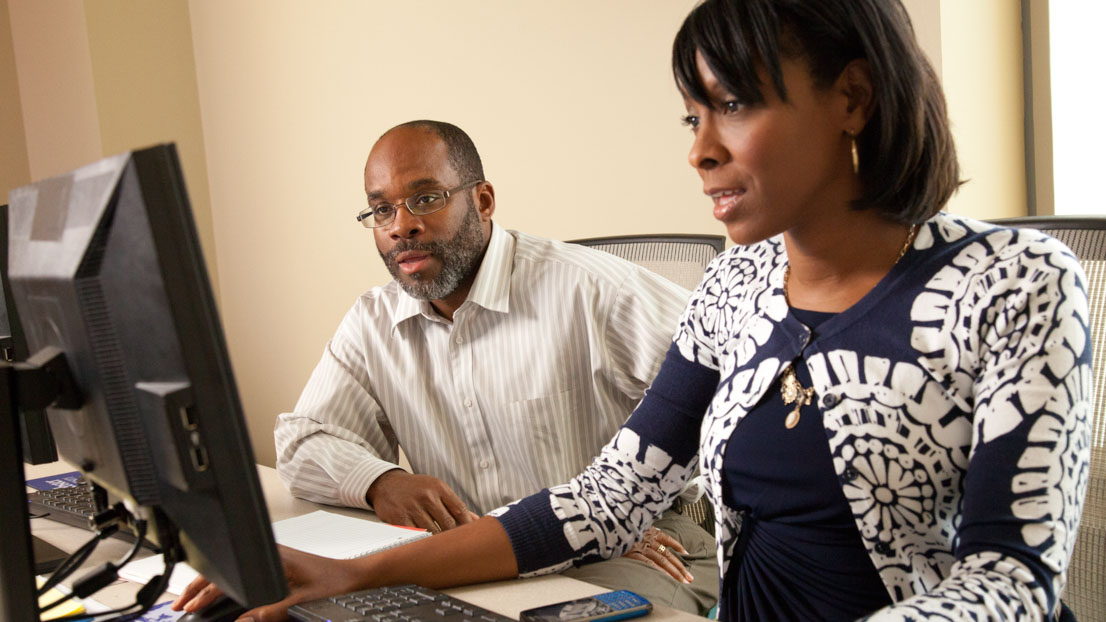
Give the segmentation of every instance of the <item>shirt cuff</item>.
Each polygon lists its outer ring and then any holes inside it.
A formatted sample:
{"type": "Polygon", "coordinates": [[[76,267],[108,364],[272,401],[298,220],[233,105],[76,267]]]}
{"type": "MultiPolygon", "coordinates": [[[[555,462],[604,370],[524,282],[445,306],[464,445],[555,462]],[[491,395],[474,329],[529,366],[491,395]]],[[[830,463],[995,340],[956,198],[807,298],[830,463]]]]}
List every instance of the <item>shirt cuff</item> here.
{"type": "Polygon", "coordinates": [[[558,566],[574,558],[575,552],[566,539],[561,519],[558,518],[552,508],[552,495],[548,489],[543,490],[492,513],[508,534],[516,559],[520,576],[544,569],[558,566]]]}
{"type": "Polygon", "coordinates": [[[337,491],[340,502],[346,506],[372,510],[372,506],[367,502],[367,491],[372,484],[379,476],[388,471],[397,469],[404,470],[399,465],[382,460],[374,459],[367,459],[354,466],[340,483],[337,491]]]}

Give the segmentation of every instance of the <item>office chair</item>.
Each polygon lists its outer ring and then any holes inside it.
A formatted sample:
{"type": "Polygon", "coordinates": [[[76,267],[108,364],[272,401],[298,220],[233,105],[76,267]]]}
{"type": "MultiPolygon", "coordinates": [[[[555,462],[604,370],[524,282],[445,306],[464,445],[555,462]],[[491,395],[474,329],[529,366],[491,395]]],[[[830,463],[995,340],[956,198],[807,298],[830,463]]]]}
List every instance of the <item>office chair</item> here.
{"type": "Polygon", "coordinates": [[[1090,474],[1083,513],[1062,599],[1072,610],[1078,620],[1106,620],[1106,392],[1102,391],[1106,383],[1106,216],[1068,217],[1037,216],[994,220],[995,224],[1039,229],[1066,244],[1079,259],[1086,274],[1090,313],[1089,318],[1093,356],[1093,384],[1096,395],[1092,415],[1092,449],[1090,474]]]}
{"type": "MultiPolygon", "coordinates": [[[[688,289],[693,289],[698,285],[709,262],[724,249],[725,237],[718,235],[694,235],[667,234],[659,235],[614,236],[572,240],[568,241],[605,251],[635,263],[688,289]]],[[[694,503],[677,505],[677,510],[690,518],[713,535],[714,531],[713,509],[707,497],[703,496],[694,503]]]]}
{"type": "Polygon", "coordinates": [[[725,236],[715,235],[665,234],[600,237],[571,240],[569,242],[599,249],[628,260],[664,277],[687,289],[694,289],[702,279],[705,268],[714,257],[724,249],[725,236]]]}

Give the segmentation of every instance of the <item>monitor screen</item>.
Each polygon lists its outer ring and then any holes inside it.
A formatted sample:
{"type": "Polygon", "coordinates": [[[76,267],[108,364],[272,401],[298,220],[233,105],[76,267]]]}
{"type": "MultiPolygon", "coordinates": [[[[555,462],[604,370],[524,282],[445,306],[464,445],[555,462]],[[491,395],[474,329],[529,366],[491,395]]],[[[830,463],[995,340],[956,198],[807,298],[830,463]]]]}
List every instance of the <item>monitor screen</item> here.
{"type": "Polygon", "coordinates": [[[108,158],[70,172],[10,192],[8,270],[12,294],[31,358],[54,347],[62,352],[83,404],[78,409],[46,408],[59,456],[83,471],[87,479],[124,501],[132,513],[148,522],[161,550],[177,551],[186,562],[243,605],[258,605],[283,598],[285,585],[222,332],[174,145],[161,145],[108,158]]]}

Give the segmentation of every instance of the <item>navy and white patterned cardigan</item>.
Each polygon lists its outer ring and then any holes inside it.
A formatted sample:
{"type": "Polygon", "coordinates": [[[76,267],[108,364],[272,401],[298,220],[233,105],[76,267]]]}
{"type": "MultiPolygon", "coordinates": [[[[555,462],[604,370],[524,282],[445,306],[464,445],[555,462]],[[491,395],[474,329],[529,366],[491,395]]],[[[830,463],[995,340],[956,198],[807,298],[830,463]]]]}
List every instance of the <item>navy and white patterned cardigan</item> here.
{"type": "Polygon", "coordinates": [[[709,266],[684,315],[668,357],[649,394],[591,467],[572,481],[493,512],[509,533],[522,575],[556,572],[574,564],[621,555],[671,502],[698,467],[706,475],[715,512],[720,574],[724,576],[737,540],[740,513],[723,505],[723,458],[729,438],[790,361],[802,357],[812,378],[836,472],[869,554],[895,605],[875,613],[871,619],[1038,620],[1056,608],[1074,543],[1089,472],[1092,375],[1085,277],[1074,255],[1059,242],[1036,231],[1003,228],[942,213],[921,225],[912,247],[884,279],[857,304],[822,324],[817,340],[808,344],[809,330],[790,315],[781,287],[787,261],[781,237],[726,251],[709,266]]]}

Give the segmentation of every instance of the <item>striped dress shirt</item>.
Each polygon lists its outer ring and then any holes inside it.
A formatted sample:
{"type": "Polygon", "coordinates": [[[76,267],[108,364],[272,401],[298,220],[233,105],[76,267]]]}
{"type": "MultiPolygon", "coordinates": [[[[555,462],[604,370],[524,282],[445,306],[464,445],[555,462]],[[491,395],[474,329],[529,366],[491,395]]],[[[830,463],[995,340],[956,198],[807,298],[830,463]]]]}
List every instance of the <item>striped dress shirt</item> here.
{"type": "Polygon", "coordinates": [[[295,496],[327,504],[369,508],[365,493],[379,475],[397,467],[397,447],[402,447],[414,472],[441,478],[474,511],[481,514],[546,487],[567,481],[587,466],[636,406],[661,364],[690,292],[639,266],[600,251],[501,229],[494,222],[490,242],[467,300],[456,310],[452,323],[438,315],[429,303],[407,296],[395,281],[361,294],[328,343],[293,412],[280,415],[276,425],[277,471],[295,496]]]}

